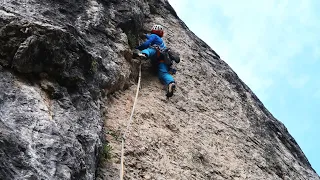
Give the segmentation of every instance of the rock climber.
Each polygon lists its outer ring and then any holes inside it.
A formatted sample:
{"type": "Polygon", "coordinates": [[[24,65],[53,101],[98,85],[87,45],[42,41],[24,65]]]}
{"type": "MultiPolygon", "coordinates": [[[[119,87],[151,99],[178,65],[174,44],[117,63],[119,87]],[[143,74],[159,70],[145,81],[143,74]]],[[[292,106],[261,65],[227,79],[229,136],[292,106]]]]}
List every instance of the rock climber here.
{"type": "MultiPolygon", "coordinates": [[[[147,40],[139,46],[135,48],[139,50],[142,51],[138,53],[138,57],[139,56],[146,59],[150,59],[152,63],[153,63],[157,64],[158,68],[158,77],[162,83],[164,83],[166,86],[167,91],[166,94],[167,97],[172,97],[175,90],[176,86],[175,80],[169,72],[170,71],[171,61],[168,64],[166,59],[167,59],[163,53],[164,52],[168,51],[164,42],[162,38],[164,34],[164,30],[163,26],[159,25],[154,25],[151,30],[151,34],[147,34],[146,36],[147,40]]],[[[177,63],[181,60],[177,57],[175,58],[180,60],[175,60],[177,63]]]]}

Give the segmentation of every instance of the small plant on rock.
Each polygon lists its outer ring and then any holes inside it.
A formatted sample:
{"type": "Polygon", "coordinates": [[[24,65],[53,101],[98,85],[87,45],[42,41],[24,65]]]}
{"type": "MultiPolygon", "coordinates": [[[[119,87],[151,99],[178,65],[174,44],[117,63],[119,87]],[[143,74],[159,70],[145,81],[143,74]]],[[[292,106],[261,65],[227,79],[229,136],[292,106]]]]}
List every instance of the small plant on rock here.
{"type": "Polygon", "coordinates": [[[91,63],[90,71],[93,73],[96,73],[98,70],[98,64],[97,60],[93,59],[91,63]]]}
{"type": "Polygon", "coordinates": [[[112,156],[112,151],[113,149],[111,145],[109,144],[104,144],[103,147],[102,153],[102,157],[104,161],[108,161],[111,160],[112,156]]]}

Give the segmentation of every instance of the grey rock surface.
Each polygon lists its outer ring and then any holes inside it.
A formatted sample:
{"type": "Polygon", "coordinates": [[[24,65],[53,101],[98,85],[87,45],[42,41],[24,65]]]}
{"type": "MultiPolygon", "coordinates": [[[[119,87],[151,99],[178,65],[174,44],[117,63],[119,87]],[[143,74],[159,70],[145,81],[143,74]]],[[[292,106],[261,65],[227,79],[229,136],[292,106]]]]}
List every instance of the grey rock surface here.
{"type": "MultiPolygon", "coordinates": [[[[320,179],[313,169],[298,145],[281,122],[275,119],[250,89],[245,85],[225,62],[220,59],[219,55],[193,34],[182,21],[178,19],[166,1],[154,4],[155,1],[149,1],[149,8],[143,8],[147,14],[145,27],[146,31],[153,23],[165,25],[167,32],[164,37],[168,46],[179,52],[181,56],[181,63],[177,65],[178,72],[175,78],[177,82],[177,92],[171,100],[166,99],[161,85],[156,77],[149,73],[147,68],[143,68],[142,83],[134,120],[130,130],[130,134],[126,140],[125,155],[125,179],[149,179],[166,180],[213,179],[217,180],[234,179],[268,179],[272,180],[281,179],[320,179]]],[[[106,122],[107,138],[113,148],[114,158],[106,163],[100,179],[118,179],[119,175],[121,144],[119,137],[121,131],[126,127],[133,103],[136,87],[132,87],[128,90],[117,92],[114,96],[108,99],[109,104],[106,122]]]]}
{"type": "Polygon", "coordinates": [[[136,77],[135,63],[131,61],[131,52],[127,38],[119,26],[126,26],[127,16],[119,17],[111,8],[111,2],[103,1],[49,1],[35,0],[25,1],[8,0],[1,1],[0,12],[0,93],[0,179],[96,179],[96,168],[99,162],[103,138],[103,127],[104,113],[101,97],[130,85],[130,79],[136,77]]]}
{"type": "Polygon", "coordinates": [[[153,23],[163,24],[167,31],[165,38],[167,44],[182,55],[176,78],[178,86],[177,92],[172,99],[166,101],[162,86],[150,71],[148,62],[144,62],[141,92],[134,122],[126,142],[125,165],[125,179],[305,179],[316,180],[320,179],[297,144],[287,131],[284,125],[273,117],[249,88],[245,85],[225,62],[207,45],[193,34],[179,18],[166,0],[135,1],[131,0],[82,0],[78,1],[18,0],[0,0],[0,179],[119,179],[120,147],[118,132],[125,127],[133,102],[134,92],[138,71],[138,61],[132,58],[132,49],[136,46],[153,23]],[[106,139],[111,146],[113,158],[109,161],[100,164],[102,144],[106,139]]]}

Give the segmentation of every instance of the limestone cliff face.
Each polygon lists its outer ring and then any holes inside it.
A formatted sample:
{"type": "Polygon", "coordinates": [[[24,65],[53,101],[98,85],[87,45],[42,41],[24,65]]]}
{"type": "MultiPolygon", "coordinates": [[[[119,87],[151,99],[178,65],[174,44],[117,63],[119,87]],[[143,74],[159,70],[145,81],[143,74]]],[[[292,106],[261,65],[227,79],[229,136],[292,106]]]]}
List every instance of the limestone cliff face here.
{"type": "Polygon", "coordinates": [[[143,63],[142,85],[134,121],[126,141],[125,166],[125,179],[298,179],[319,180],[319,176],[315,173],[302,151],[281,122],[275,119],[252,92],[217,54],[191,32],[177,16],[166,0],[122,0],[82,0],[78,1],[20,0],[1,0],[0,8],[0,179],[119,179],[120,152],[119,131],[125,127],[133,102],[134,90],[136,85],[138,61],[132,58],[131,51],[141,40],[142,35],[155,23],[163,24],[167,30],[165,38],[167,45],[180,53],[182,60],[177,66],[178,72],[175,77],[178,85],[176,94],[169,101],[165,98],[162,86],[150,69],[147,61],[143,63]],[[106,138],[112,149],[112,159],[103,164],[99,163],[102,145],[106,138]]]}

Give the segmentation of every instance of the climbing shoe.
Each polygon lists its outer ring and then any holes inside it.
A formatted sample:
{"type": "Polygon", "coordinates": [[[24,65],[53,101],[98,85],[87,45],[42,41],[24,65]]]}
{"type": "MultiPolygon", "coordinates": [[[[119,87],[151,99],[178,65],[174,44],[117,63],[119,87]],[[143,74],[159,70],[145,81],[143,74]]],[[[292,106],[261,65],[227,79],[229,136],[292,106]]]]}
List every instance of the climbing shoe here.
{"type": "Polygon", "coordinates": [[[171,82],[173,83],[170,83],[167,87],[167,92],[166,96],[169,98],[170,97],[172,97],[176,87],[175,83],[171,82]]]}
{"type": "Polygon", "coordinates": [[[138,50],[135,50],[133,53],[133,58],[137,58],[137,57],[141,59],[147,59],[147,58],[146,54],[142,53],[138,50]]]}
{"type": "Polygon", "coordinates": [[[139,58],[140,57],[142,59],[147,59],[147,58],[146,54],[142,53],[139,53],[137,54],[139,58]]]}

